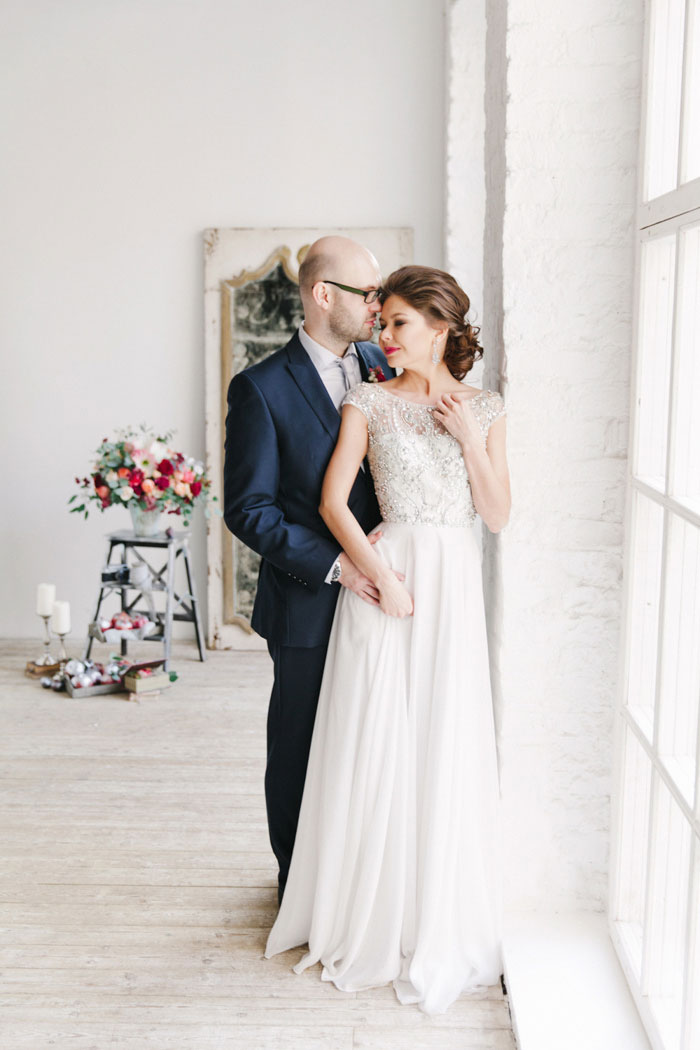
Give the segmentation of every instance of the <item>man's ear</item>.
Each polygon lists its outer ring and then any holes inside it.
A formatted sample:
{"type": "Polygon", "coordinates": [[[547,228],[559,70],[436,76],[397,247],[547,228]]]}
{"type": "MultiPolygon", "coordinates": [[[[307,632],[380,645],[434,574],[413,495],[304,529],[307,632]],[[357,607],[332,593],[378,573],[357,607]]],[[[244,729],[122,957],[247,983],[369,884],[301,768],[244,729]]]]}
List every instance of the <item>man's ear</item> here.
{"type": "Polygon", "coordinates": [[[315,303],[320,309],[327,310],[330,308],[330,298],[328,286],[322,281],[317,281],[312,288],[312,296],[315,303]]]}

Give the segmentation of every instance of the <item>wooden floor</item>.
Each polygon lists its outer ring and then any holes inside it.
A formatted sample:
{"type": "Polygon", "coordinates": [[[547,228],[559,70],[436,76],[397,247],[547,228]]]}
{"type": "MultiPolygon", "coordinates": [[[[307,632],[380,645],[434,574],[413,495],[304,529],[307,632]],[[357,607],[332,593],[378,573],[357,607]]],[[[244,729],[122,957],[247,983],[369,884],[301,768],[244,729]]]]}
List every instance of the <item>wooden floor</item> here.
{"type": "Polygon", "coordinates": [[[181,679],[158,699],[129,704],[118,696],[75,699],[46,691],[22,675],[24,663],[38,648],[25,642],[0,646],[0,929],[0,1044],[7,1050],[269,1050],[330,1050],[412,1048],[513,1050],[508,1003],[498,985],[484,999],[462,998],[443,1016],[430,1020],[414,1006],[400,1006],[390,986],[350,995],[319,979],[320,965],[297,976],[291,969],[302,949],[264,960],[264,944],[276,912],[275,872],[268,844],[263,800],[264,728],[271,673],[267,654],[215,652],[201,665],[189,644],[176,647],[174,665],[181,679]]]}

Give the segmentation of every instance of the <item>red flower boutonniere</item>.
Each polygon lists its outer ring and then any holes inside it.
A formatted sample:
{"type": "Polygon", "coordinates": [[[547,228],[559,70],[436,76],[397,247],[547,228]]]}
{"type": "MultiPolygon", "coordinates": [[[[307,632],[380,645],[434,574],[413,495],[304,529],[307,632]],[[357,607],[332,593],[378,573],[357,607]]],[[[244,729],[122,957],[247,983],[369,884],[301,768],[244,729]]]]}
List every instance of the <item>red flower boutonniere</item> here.
{"type": "Polygon", "coordinates": [[[381,367],[379,366],[369,368],[368,373],[368,382],[378,383],[386,381],[386,378],[381,367]]]}

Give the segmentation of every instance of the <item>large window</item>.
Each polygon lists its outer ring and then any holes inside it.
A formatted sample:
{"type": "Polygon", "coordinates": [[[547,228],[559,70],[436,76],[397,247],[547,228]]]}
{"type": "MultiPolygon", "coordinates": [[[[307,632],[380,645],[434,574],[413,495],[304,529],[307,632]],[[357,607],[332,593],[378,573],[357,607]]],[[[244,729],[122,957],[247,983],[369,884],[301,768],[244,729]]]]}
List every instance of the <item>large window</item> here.
{"type": "Polygon", "coordinates": [[[630,462],[627,498],[623,648],[616,739],[616,772],[610,905],[611,934],[653,1046],[659,1050],[697,1050],[700,1046],[700,247],[700,0],[649,0],[647,13],[645,75],[638,232],[636,326],[631,409],[630,462]]]}

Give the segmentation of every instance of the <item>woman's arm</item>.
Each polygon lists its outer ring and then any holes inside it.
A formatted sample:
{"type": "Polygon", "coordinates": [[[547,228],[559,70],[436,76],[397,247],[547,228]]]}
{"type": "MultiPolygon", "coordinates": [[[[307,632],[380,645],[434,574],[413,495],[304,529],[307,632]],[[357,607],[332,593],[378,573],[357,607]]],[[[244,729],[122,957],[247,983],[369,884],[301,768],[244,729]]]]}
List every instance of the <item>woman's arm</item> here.
{"type": "Polygon", "coordinates": [[[356,567],[369,578],[379,591],[379,603],[385,613],[401,617],[413,612],[412,599],[394,571],[378,555],[348,506],[350,492],[368,447],[367,421],[361,410],[351,404],[343,406],[341,426],[337,444],[326,471],[323,484],[319,511],[326,524],[356,567]]]}
{"type": "Polygon", "coordinates": [[[505,416],[501,416],[492,423],[488,431],[485,449],[478,422],[468,400],[447,393],[441,397],[440,407],[434,413],[461,444],[475,508],[491,532],[500,531],[508,522],[511,505],[509,475],[506,457],[506,425],[505,416]]]}

